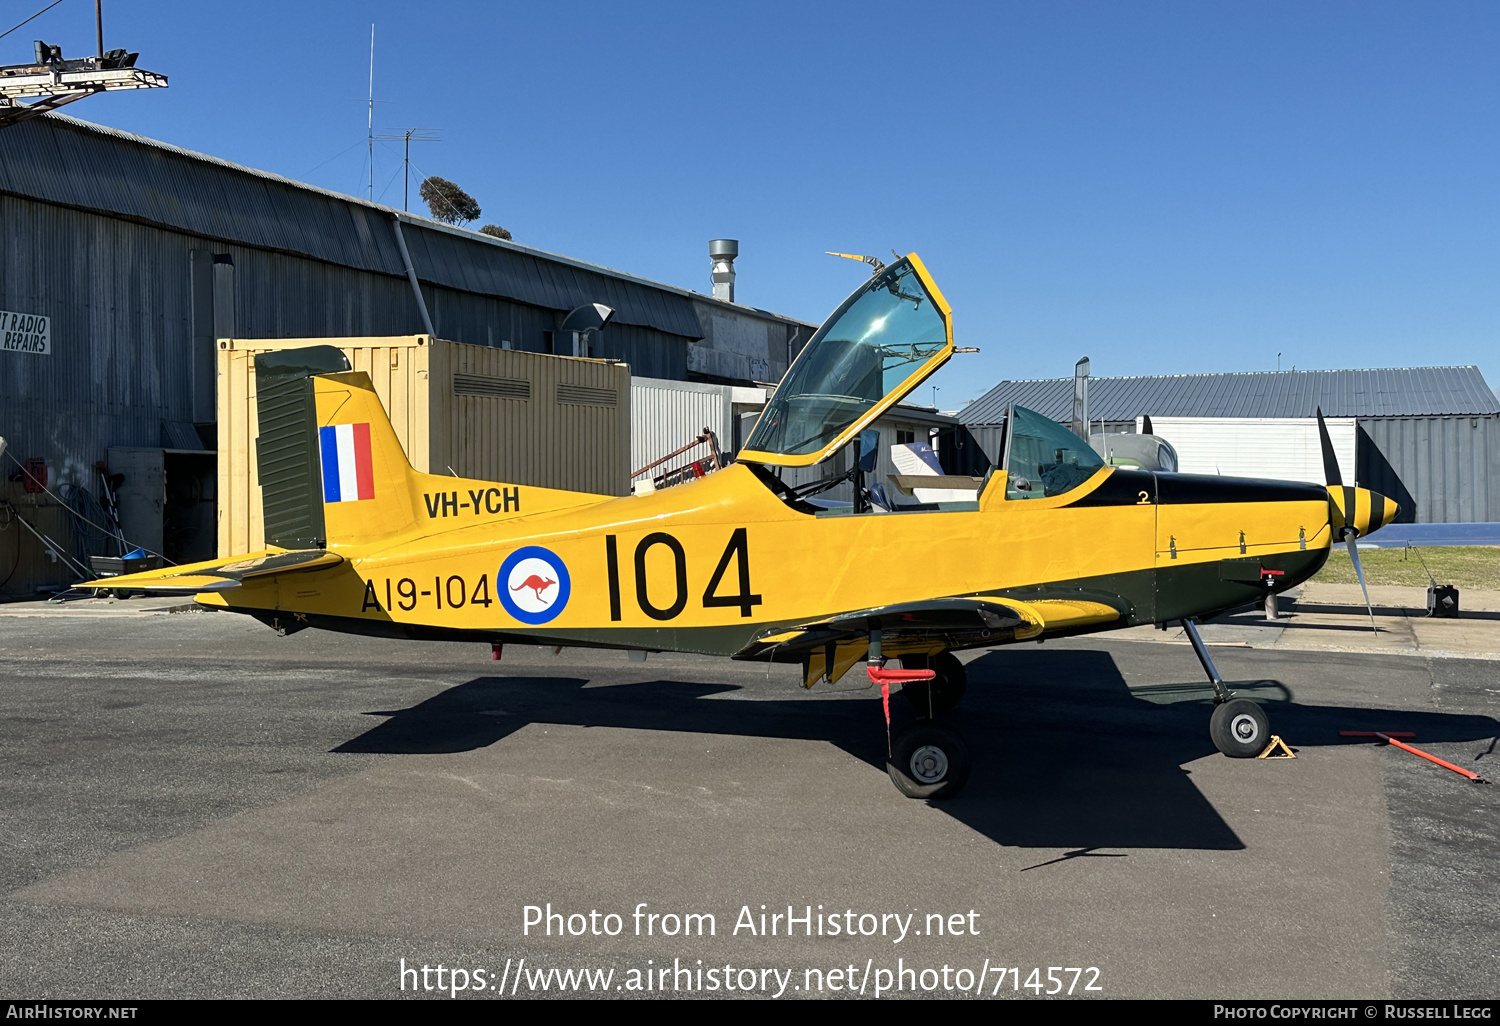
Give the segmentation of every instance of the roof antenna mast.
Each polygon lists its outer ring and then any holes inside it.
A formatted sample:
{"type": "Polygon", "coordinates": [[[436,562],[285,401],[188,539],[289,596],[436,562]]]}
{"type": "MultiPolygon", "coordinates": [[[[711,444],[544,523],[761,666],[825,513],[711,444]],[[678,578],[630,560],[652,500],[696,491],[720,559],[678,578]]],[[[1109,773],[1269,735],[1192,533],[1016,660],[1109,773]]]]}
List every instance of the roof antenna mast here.
{"type": "Polygon", "coordinates": [[[369,73],[369,89],[367,133],[369,174],[368,193],[369,199],[373,203],[373,78],[375,35],[375,26],[372,22],[371,31],[369,73]]]}
{"type": "Polygon", "coordinates": [[[444,130],[440,128],[436,129],[410,128],[399,133],[383,135],[375,138],[386,140],[404,140],[405,149],[403,159],[404,175],[403,198],[403,211],[409,211],[409,173],[411,165],[409,157],[411,141],[441,141],[436,133],[444,130]]]}

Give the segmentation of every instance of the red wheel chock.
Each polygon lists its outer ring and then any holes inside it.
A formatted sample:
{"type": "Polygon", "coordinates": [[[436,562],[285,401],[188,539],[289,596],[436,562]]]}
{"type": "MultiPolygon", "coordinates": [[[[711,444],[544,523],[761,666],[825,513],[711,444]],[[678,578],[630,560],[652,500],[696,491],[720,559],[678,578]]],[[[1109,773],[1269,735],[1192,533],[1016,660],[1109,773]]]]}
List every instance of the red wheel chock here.
{"type": "Polygon", "coordinates": [[[1375,737],[1461,775],[1476,783],[1489,783],[1485,779],[1477,774],[1396,739],[1400,737],[1410,738],[1415,736],[1413,732],[1339,731],[1341,737],[1375,737]]]}

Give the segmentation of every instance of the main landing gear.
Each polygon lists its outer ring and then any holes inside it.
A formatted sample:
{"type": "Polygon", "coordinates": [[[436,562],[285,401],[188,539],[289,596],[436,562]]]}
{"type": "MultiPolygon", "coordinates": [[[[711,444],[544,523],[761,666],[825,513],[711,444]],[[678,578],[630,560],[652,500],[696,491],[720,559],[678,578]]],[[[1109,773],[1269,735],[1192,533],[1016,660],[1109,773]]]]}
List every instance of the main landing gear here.
{"type": "Polygon", "coordinates": [[[966,671],[960,660],[950,652],[945,651],[935,655],[911,654],[901,657],[902,667],[908,669],[931,669],[936,675],[932,680],[914,681],[903,685],[902,693],[918,716],[932,719],[955,708],[965,694],[967,682],[966,671]]]}
{"type": "Polygon", "coordinates": [[[934,722],[935,717],[957,705],[967,682],[961,662],[946,651],[934,657],[903,657],[903,669],[887,670],[880,649],[880,631],[871,631],[867,673],[871,681],[881,686],[888,741],[888,774],[900,793],[912,798],[944,799],[956,796],[970,777],[971,760],[966,741],[955,728],[934,722]],[[891,735],[889,692],[892,683],[899,684],[921,719],[891,735]]]}
{"type": "Polygon", "coordinates": [[[901,730],[892,740],[891,757],[887,766],[888,774],[900,793],[912,798],[944,799],[955,796],[967,781],[971,767],[969,750],[962,736],[954,729],[937,725],[927,719],[901,730]]]}
{"type": "Polygon", "coordinates": [[[1264,751],[1271,738],[1268,716],[1259,704],[1248,699],[1236,698],[1224,685],[1222,678],[1213,663],[1192,619],[1183,619],[1182,624],[1196,654],[1209,678],[1215,694],[1214,706],[1209,725],[1210,738],[1221,753],[1231,758],[1252,758],[1264,751]]]}

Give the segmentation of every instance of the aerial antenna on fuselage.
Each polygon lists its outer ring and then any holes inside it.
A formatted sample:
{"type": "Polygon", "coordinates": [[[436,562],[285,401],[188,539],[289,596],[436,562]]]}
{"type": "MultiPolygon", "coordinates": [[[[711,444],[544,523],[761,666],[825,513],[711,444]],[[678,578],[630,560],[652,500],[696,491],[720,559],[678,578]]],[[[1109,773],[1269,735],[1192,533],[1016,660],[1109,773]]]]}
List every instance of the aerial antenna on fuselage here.
{"type": "Polygon", "coordinates": [[[863,262],[872,265],[872,276],[876,275],[885,269],[886,264],[877,257],[870,255],[849,254],[831,251],[824,251],[829,255],[863,262]]]}

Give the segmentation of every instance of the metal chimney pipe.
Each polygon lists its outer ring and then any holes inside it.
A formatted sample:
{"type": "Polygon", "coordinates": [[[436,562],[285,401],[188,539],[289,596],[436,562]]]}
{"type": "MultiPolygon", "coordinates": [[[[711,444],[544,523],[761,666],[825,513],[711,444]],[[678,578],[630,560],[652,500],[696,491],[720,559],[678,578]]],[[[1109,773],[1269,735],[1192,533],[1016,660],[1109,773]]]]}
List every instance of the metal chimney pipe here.
{"type": "Polygon", "coordinates": [[[734,303],[736,274],[733,263],[739,253],[738,240],[728,239],[719,239],[710,241],[709,252],[711,260],[711,274],[714,298],[734,303]]]}

